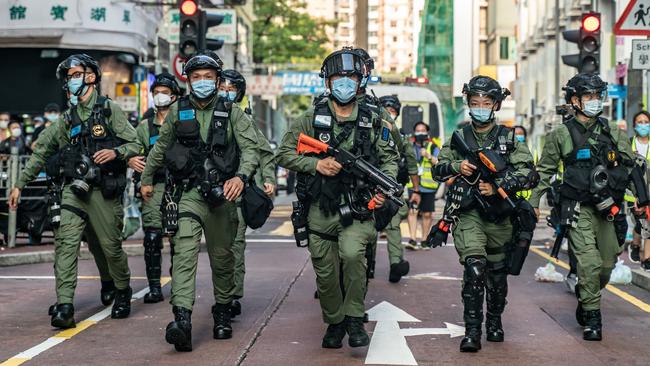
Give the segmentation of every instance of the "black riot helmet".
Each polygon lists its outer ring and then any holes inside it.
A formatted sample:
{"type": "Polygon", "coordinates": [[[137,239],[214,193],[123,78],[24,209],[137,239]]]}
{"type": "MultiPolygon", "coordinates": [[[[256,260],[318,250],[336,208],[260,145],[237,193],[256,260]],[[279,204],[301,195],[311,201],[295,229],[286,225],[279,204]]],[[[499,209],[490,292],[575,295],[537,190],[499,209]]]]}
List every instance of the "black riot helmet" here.
{"type": "Polygon", "coordinates": [[[183,73],[189,77],[189,75],[192,71],[202,69],[212,69],[216,71],[218,78],[222,71],[223,63],[217,54],[212,51],[206,50],[197,54],[189,59],[184,66],[183,73]]]}
{"type": "Polygon", "coordinates": [[[364,67],[363,77],[359,86],[364,90],[367,85],[367,83],[372,71],[374,68],[374,60],[370,56],[366,50],[362,48],[356,48],[352,50],[359,55],[363,61],[364,67]]]}
{"type": "Polygon", "coordinates": [[[97,61],[87,54],[73,54],[57,65],[56,76],[59,81],[63,83],[63,89],[68,91],[68,72],[71,68],[79,66],[83,67],[84,71],[84,75],[82,77],[82,87],[80,87],[74,95],[77,96],[81,95],[86,90],[85,86],[93,84],[99,86],[101,79],[101,70],[97,61]],[[95,79],[93,83],[87,83],[85,77],[87,73],[92,73],[95,75],[95,79]]]}
{"type": "Polygon", "coordinates": [[[246,81],[242,74],[237,71],[233,69],[227,69],[222,71],[220,78],[220,82],[222,85],[226,85],[229,83],[233,84],[237,90],[237,94],[234,103],[240,103],[245,95],[246,91],[246,81]]]}
{"type": "Polygon", "coordinates": [[[603,98],[607,90],[607,83],[602,80],[598,74],[588,73],[579,73],[570,79],[567,84],[563,89],[565,92],[565,101],[569,104],[571,104],[571,97],[576,96],[580,99],[583,95],[594,94],[600,94],[603,98]]]}
{"type": "Polygon", "coordinates": [[[182,94],[179,86],[174,76],[168,73],[164,72],[157,75],[153,83],[150,88],[150,92],[154,93],[153,92],[155,87],[159,86],[163,86],[168,87],[171,91],[173,95],[179,96],[182,94]]]}
{"type": "Polygon", "coordinates": [[[336,51],[327,56],[323,62],[321,69],[320,76],[322,78],[328,78],[334,75],[348,76],[352,75],[356,75],[361,79],[364,75],[364,61],[359,54],[350,48],[344,48],[344,49],[336,51]]]}
{"type": "Polygon", "coordinates": [[[397,116],[399,116],[401,111],[401,103],[396,95],[386,95],[388,96],[383,96],[379,98],[379,100],[381,104],[384,108],[392,107],[393,108],[397,111],[397,116]]]}
{"type": "Polygon", "coordinates": [[[470,79],[469,83],[464,84],[462,92],[466,95],[466,99],[468,103],[471,96],[485,96],[491,98],[495,104],[495,111],[499,110],[501,106],[501,102],[509,95],[512,93],[506,88],[502,88],[498,82],[491,77],[478,75],[470,79]]]}

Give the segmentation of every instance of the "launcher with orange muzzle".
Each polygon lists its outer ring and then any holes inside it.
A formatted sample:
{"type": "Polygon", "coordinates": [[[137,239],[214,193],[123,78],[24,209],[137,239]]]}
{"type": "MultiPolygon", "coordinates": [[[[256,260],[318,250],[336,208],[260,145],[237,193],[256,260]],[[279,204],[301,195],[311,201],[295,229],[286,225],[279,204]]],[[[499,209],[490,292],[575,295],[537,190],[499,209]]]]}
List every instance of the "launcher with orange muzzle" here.
{"type": "Polygon", "coordinates": [[[456,150],[472,164],[477,167],[475,174],[471,177],[466,178],[469,181],[474,181],[476,185],[480,179],[493,185],[501,198],[506,201],[509,206],[514,209],[516,206],[505,190],[497,183],[495,175],[506,169],[506,164],[502,157],[494,150],[483,150],[473,151],[457,130],[452,134],[451,147],[456,150]]]}
{"type": "MultiPolygon", "coordinates": [[[[399,206],[403,206],[404,202],[400,198],[403,188],[397,181],[363,159],[344,149],[333,147],[305,134],[301,133],[298,138],[297,153],[300,154],[312,153],[318,155],[323,154],[334,157],[337,162],[342,165],[344,171],[362,180],[399,206]]],[[[374,198],[368,204],[368,209],[375,210],[377,203],[374,198]]]]}

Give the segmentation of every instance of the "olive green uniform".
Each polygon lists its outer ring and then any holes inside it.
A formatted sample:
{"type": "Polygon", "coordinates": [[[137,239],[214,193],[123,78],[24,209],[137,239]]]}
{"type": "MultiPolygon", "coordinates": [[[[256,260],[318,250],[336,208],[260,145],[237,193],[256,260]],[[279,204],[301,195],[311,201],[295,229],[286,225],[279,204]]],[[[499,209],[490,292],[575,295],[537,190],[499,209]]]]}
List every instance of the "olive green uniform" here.
{"type": "MultiPolygon", "coordinates": [[[[372,220],[361,221],[355,220],[351,226],[343,227],[340,223],[340,214],[326,216],[322,213],[317,199],[312,201],[308,215],[309,235],[309,246],[313,267],[317,277],[317,288],[324,321],[329,324],[337,324],[343,321],[345,316],[363,317],[365,309],[364,302],[366,287],[366,267],[365,252],[366,246],[376,240],[376,231],[372,220]],[[339,279],[342,275],[343,290],[341,289],[339,279]],[[339,240],[331,240],[334,236],[339,240]],[[329,239],[322,238],[325,234],[329,239]]],[[[299,134],[304,133],[310,136],[314,135],[313,121],[314,108],[312,107],[293,123],[284,137],[277,155],[278,164],[296,172],[319,176],[316,170],[318,157],[299,155],[295,152],[299,134]]],[[[389,138],[379,138],[374,148],[382,171],[392,177],[396,176],[398,154],[394,147],[394,142],[389,138]]],[[[335,114],[332,101],[328,101],[330,112],[333,117],[333,135],[338,136],[346,123],[357,123],[358,104],[354,103],[354,108],[350,117],[334,118],[335,114]]],[[[350,134],[347,139],[340,144],[339,148],[348,149],[353,147],[354,134],[350,134]]],[[[381,128],[391,129],[393,125],[382,120],[381,128]]],[[[375,141],[375,129],[371,130],[371,141],[375,141]]],[[[379,121],[378,116],[372,115],[375,121],[379,121]]]]}
{"type": "MultiPolygon", "coordinates": [[[[206,237],[207,247],[212,273],[214,297],[217,304],[230,304],[233,298],[234,280],[234,257],[232,247],[239,222],[235,202],[227,202],[216,208],[210,208],[195,186],[182,194],[179,205],[178,231],[173,238],[174,249],[172,275],[172,305],[192,310],[195,298],[196,273],[198,265],[198,253],[203,232],[206,237]]],[[[258,143],[252,120],[238,106],[233,105],[228,118],[227,143],[236,143],[240,150],[240,161],[237,173],[249,176],[255,171],[258,160],[258,143]]],[[[160,137],[149,154],[142,178],[142,185],[152,185],[154,172],[164,166],[165,151],[176,138],[174,123],[178,118],[178,102],[171,106],[168,114],[160,130],[160,137]]],[[[207,139],[216,100],[216,95],[205,107],[200,107],[192,95],[189,99],[196,111],[196,118],[200,126],[200,135],[203,142],[207,139]]]]}
{"type": "MultiPolygon", "coordinates": [[[[497,263],[505,261],[504,246],[512,239],[512,224],[506,219],[499,223],[491,223],[481,217],[477,209],[472,209],[459,213],[457,222],[452,227],[455,248],[459,255],[461,264],[464,264],[467,257],[474,256],[487,258],[488,263],[497,263]]],[[[509,163],[512,167],[511,175],[521,177],[529,176],[533,162],[532,156],[526,144],[514,139],[514,150],[508,155],[509,163]]],[[[453,171],[459,174],[461,162],[466,159],[458,151],[450,149],[450,138],[443,146],[438,157],[438,165],[450,164],[453,171]]],[[[479,134],[472,126],[472,131],[479,146],[483,146],[491,130],[479,134]]],[[[461,136],[464,130],[460,130],[461,136]]],[[[512,133],[508,136],[512,138],[512,133]]],[[[434,177],[438,179],[444,177],[434,177]]],[[[464,179],[460,177],[456,179],[464,179]]]]}
{"type": "MultiPolygon", "coordinates": [[[[580,289],[579,294],[579,299],[584,311],[600,310],[600,290],[607,285],[611,272],[622,249],[618,244],[613,223],[608,221],[599,214],[592,205],[581,204],[576,228],[570,227],[567,234],[571,248],[577,259],[577,272],[580,289]]],[[[542,195],[550,188],[550,178],[558,172],[558,164],[565,161],[574,148],[568,128],[562,125],[552,131],[546,139],[541,156],[537,167],[540,177],[539,185],[533,190],[529,201],[533,207],[538,207],[542,195]]],[[[625,158],[633,161],[634,157],[627,134],[618,128],[615,123],[610,123],[611,134],[620,154],[625,158]]],[[[597,125],[591,138],[587,139],[589,144],[596,144],[594,137],[600,133],[601,127],[597,125]]],[[[595,123],[592,119],[584,126],[588,128],[595,123]]]]}
{"type": "MultiPolygon", "coordinates": [[[[162,217],[160,208],[165,187],[165,182],[157,182],[154,186],[153,196],[148,200],[142,202],[141,207],[142,227],[145,229],[162,229],[162,217]]],[[[137,140],[140,146],[141,152],[150,150],[150,136],[148,122],[149,121],[145,120],[140,123],[136,129],[137,135],[137,140]]]]}
{"type": "MultiPolygon", "coordinates": [[[[55,273],[58,304],[72,303],[77,280],[78,251],[82,235],[85,231],[90,248],[100,247],[105,257],[108,271],[118,290],[126,289],[129,285],[130,275],[126,255],[121,246],[122,242],[123,209],[120,196],[113,199],[105,199],[99,187],[92,187],[88,200],[84,201],[77,197],[68,186],[64,186],[62,194],[62,209],[60,226],[55,232],[55,273]],[[75,208],[76,213],[64,208],[67,206],[75,208]],[[80,217],[78,213],[86,214],[88,219],[80,217]]],[[[69,144],[71,127],[63,117],[41,134],[36,149],[19,177],[16,187],[22,189],[28,182],[32,181],[44,167],[48,158],[62,148],[69,144]]],[[[117,137],[127,142],[116,149],[119,153],[119,159],[127,159],[138,154],[139,149],[136,140],[136,133],[117,104],[109,101],[111,116],[106,119],[107,128],[117,137]]],[[[77,110],[81,120],[86,121],[90,116],[97,97],[97,92],[93,91],[90,97],[85,101],[80,101],[77,110]]],[[[101,271],[103,261],[96,260],[101,271]]]]}
{"type": "MultiPolygon", "coordinates": [[[[255,127],[257,139],[259,142],[258,146],[259,152],[259,168],[256,172],[254,178],[255,182],[260,188],[264,189],[264,183],[276,184],[275,168],[276,169],[274,153],[266,138],[256,125],[255,127]]],[[[245,254],[246,246],[245,235],[247,226],[242,217],[241,208],[238,208],[239,223],[235,240],[233,244],[233,250],[235,257],[235,275],[234,273],[235,286],[234,297],[237,299],[243,297],[244,288],[245,266],[245,254]]]]}

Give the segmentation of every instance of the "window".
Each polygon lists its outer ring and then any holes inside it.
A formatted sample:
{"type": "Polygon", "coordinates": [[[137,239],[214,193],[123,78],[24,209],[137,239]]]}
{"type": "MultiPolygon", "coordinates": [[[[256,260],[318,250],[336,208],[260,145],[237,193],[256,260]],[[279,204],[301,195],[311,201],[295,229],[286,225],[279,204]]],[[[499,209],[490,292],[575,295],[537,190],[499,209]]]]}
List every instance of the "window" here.
{"type": "Polygon", "coordinates": [[[396,42],[398,41],[398,37],[397,36],[393,36],[393,42],[397,43],[396,42]]]}
{"type": "Polygon", "coordinates": [[[500,37],[499,50],[499,58],[502,60],[506,60],[510,59],[509,38],[507,37],[500,37]]]}
{"type": "Polygon", "coordinates": [[[391,21],[390,23],[390,27],[395,28],[397,27],[397,21],[391,21]]]}

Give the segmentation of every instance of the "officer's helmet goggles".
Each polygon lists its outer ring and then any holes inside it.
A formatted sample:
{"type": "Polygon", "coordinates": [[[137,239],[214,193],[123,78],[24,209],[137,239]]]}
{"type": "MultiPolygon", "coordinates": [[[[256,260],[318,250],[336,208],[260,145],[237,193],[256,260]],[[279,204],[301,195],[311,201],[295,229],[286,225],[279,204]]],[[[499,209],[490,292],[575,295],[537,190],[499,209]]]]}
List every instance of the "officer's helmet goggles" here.
{"type": "Polygon", "coordinates": [[[355,54],[346,52],[331,55],[324,61],[321,72],[321,77],[328,78],[333,75],[348,76],[354,75],[363,76],[364,74],[365,65],[359,56],[355,54]]]}

